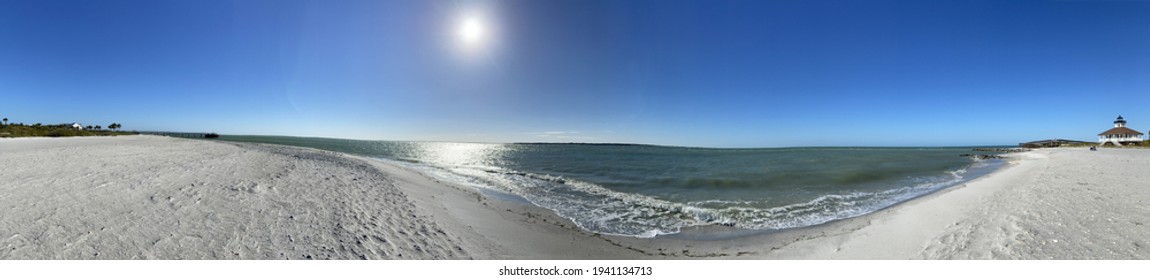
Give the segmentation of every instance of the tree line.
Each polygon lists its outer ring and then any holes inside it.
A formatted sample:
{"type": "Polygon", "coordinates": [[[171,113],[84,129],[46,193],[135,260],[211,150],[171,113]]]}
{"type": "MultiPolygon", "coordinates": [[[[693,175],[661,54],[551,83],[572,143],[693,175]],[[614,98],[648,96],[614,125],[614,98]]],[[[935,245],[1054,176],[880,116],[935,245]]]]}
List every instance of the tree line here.
{"type": "Polygon", "coordinates": [[[6,116],[0,119],[0,137],[55,137],[78,136],[102,136],[139,134],[135,132],[121,132],[122,124],[118,123],[112,123],[106,126],[96,125],[90,125],[82,127],[77,127],[73,124],[49,124],[35,123],[30,125],[23,123],[12,123],[6,116]]]}

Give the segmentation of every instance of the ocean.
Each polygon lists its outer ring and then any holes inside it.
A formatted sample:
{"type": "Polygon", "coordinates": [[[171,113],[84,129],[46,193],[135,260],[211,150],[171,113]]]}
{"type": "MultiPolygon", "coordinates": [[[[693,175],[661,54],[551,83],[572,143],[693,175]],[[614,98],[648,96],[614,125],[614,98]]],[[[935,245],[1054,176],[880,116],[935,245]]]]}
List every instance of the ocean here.
{"type": "Polygon", "coordinates": [[[515,198],[551,210],[587,231],[603,234],[644,237],[675,234],[688,227],[708,225],[725,226],[740,230],[761,231],[806,227],[863,215],[973,179],[1003,165],[1001,160],[968,158],[959,155],[976,153],[969,148],[893,148],[845,147],[728,149],[606,144],[505,144],[371,141],[271,136],[221,136],[220,141],[255,142],[307,147],[359,155],[405,166],[437,179],[471,186],[488,195],[515,198]]]}

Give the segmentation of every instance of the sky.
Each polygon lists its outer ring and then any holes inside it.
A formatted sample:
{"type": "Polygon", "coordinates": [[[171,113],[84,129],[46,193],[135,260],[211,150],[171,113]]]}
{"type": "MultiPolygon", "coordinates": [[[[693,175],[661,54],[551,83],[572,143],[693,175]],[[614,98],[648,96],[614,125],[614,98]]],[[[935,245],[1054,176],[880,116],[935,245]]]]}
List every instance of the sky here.
{"type": "Polygon", "coordinates": [[[490,142],[611,142],[713,147],[1009,145],[1048,138],[1094,140],[1122,113],[1131,128],[1145,132],[1150,128],[1150,1],[829,1],[523,0],[501,1],[326,1],[0,0],[0,116],[18,122],[106,124],[122,123],[125,130],[215,132],[223,134],[308,136],[380,140],[490,142]]]}

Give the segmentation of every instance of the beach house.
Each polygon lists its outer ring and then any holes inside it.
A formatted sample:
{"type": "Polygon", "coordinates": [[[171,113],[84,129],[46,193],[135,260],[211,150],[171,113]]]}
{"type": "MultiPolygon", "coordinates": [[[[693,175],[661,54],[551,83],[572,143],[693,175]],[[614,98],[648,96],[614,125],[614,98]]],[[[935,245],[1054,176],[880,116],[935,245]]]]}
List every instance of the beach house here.
{"type": "Polygon", "coordinates": [[[70,126],[74,129],[81,130],[85,129],[83,128],[85,127],[78,123],[74,123],[70,126]]]}
{"type": "Polygon", "coordinates": [[[1117,146],[1121,146],[1127,144],[1135,144],[1143,141],[1142,133],[1126,127],[1126,122],[1120,114],[1114,122],[1114,127],[1106,131],[1099,134],[1099,144],[1111,143],[1117,146]]]}

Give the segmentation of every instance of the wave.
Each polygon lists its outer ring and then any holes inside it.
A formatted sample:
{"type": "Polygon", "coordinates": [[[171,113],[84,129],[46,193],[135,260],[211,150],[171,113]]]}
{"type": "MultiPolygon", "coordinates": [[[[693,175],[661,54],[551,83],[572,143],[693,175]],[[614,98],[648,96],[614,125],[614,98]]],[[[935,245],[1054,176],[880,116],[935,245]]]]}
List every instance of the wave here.
{"type": "MultiPolygon", "coordinates": [[[[410,160],[398,161],[380,159],[406,166],[438,179],[507,193],[521,197],[534,205],[552,210],[560,216],[570,220],[582,229],[595,233],[646,238],[678,233],[685,227],[717,225],[756,230],[799,228],[865,215],[964,181],[965,168],[954,170],[938,176],[914,178],[905,181],[905,185],[878,191],[860,191],[826,194],[804,202],[772,207],[764,200],[730,200],[716,199],[676,202],[645,195],[612,190],[594,183],[560,176],[532,173],[487,166],[438,165],[410,160]]],[[[966,168],[985,166],[981,161],[966,168]]]]}

